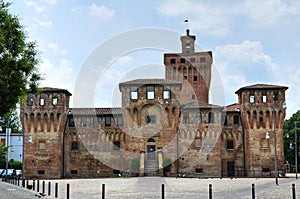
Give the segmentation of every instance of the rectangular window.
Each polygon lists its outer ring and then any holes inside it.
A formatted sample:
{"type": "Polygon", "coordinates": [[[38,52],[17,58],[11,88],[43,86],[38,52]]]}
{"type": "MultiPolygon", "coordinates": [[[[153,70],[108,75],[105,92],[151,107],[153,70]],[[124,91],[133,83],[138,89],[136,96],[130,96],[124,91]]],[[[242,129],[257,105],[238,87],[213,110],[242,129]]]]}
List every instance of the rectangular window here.
{"type": "Polygon", "coordinates": [[[224,117],[223,115],[224,126],[227,126],[228,124],[227,119],[227,115],[225,115],[224,117]]]}
{"type": "Polygon", "coordinates": [[[262,102],[265,103],[267,102],[267,97],[268,96],[264,95],[262,97],[262,102]]]}
{"type": "Polygon", "coordinates": [[[214,113],[213,112],[209,112],[208,124],[209,123],[214,123],[214,113]]]}
{"type": "Polygon", "coordinates": [[[75,127],[75,124],[73,115],[69,115],[68,118],[68,126],[71,127],[75,127]]]}
{"type": "Polygon", "coordinates": [[[116,119],[117,126],[123,126],[123,120],[122,116],[117,116],[115,117],[116,119]]]}
{"type": "Polygon", "coordinates": [[[198,80],[196,74],[194,77],[194,81],[197,81],[198,80]]]}
{"type": "Polygon", "coordinates": [[[180,63],[183,63],[181,64],[185,63],[185,59],[184,58],[180,58],[180,63]]]}
{"type": "Polygon", "coordinates": [[[239,116],[238,115],[234,115],[234,125],[239,125],[239,116]]]}
{"type": "Polygon", "coordinates": [[[154,99],[154,86],[147,86],[147,99],[152,100],[154,99]]]}
{"type": "Polygon", "coordinates": [[[196,113],[196,122],[197,124],[201,124],[202,122],[202,117],[201,113],[196,113]]]}
{"type": "Polygon", "coordinates": [[[58,103],[58,94],[54,93],[52,97],[52,105],[56,106],[58,103]]]}
{"type": "Polygon", "coordinates": [[[190,58],[190,63],[195,63],[195,58],[190,58]]]}
{"type": "Polygon", "coordinates": [[[195,100],[195,96],[196,95],[192,94],[192,100],[195,100]]]}
{"type": "Polygon", "coordinates": [[[255,102],[255,98],[254,94],[250,94],[249,101],[250,103],[254,103],[255,102]]]}
{"type": "Polygon", "coordinates": [[[152,123],[152,124],[156,123],[156,117],[153,115],[147,115],[146,118],[146,123],[149,123],[147,124],[152,123]]]}
{"type": "Polygon", "coordinates": [[[77,175],[78,174],[78,170],[71,170],[71,175],[77,175]]]}
{"type": "Polygon", "coordinates": [[[200,151],[202,144],[202,143],[201,139],[197,138],[195,140],[195,149],[196,151],[200,151]]]}
{"type": "Polygon", "coordinates": [[[27,104],[28,106],[32,106],[33,104],[33,95],[34,94],[30,93],[29,92],[27,100],[27,104]]]}
{"type": "Polygon", "coordinates": [[[111,117],[110,116],[106,116],[105,119],[105,126],[111,126],[111,117]]]}
{"type": "Polygon", "coordinates": [[[163,99],[170,99],[170,97],[171,91],[169,90],[164,90],[163,93],[163,99]]]}
{"type": "Polygon", "coordinates": [[[171,64],[175,64],[176,63],[176,59],[172,58],[171,57],[170,62],[171,64]]]}
{"type": "Polygon", "coordinates": [[[71,151],[73,152],[77,152],[78,150],[78,142],[77,141],[73,141],[71,144],[71,151]]]}
{"type": "Polygon", "coordinates": [[[195,171],[196,174],[202,174],[203,173],[203,169],[201,168],[196,168],[195,171]]]}
{"type": "Polygon", "coordinates": [[[205,62],[205,57],[200,57],[200,61],[201,63],[205,62]]]}
{"type": "Polygon", "coordinates": [[[227,140],[227,149],[229,150],[233,150],[234,148],[234,144],[233,140],[227,140]]]}
{"type": "Polygon", "coordinates": [[[184,113],[183,116],[183,123],[188,124],[189,122],[189,114],[188,113],[184,113]]]}
{"type": "Polygon", "coordinates": [[[45,174],[45,171],[43,170],[38,170],[38,175],[40,176],[45,174]]]}
{"type": "Polygon", "coordinates": [[[42,93],[40,96],[40,105],[43,106],[45,105],[46,101],[46,94],[42,93]]]}
{"type": "Polygon", "coordinates": [[[83,116],[81,118],[81,127],[87,127],[87,117],[83,116]]]}
{"type": "Polygon", "coordinates": [[[114,151],[119,151],[120,149],[120,141],[115,141],[114,144],[114,151]]]}
{"type": "Polygon", "coordinates": [[[98,127],[99,125],[98,117],[96,116],[94,116],[93,119],[93,125],[94,127],[98,127]]]}
{"type": "Polygon", "coordinates": [[[262,168],[262,172],[268,172],[269,174],[270,170],[269,168],[268,168],[262,168]]]}
{"type": "Polygon", "coordinates": [[[136,86],[132,86],[131,89],[130,96],[131,100],[137,100],[138,98],[138,88],[136,86]]]}

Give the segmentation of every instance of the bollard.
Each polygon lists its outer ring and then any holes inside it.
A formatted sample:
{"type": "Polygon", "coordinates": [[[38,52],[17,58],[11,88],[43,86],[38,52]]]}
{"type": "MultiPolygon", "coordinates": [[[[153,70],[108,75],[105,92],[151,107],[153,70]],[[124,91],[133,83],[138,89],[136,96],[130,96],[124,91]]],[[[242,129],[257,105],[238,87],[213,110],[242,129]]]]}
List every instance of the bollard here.
{"type": "Polygon", "coordinates": [[[102,199],[105,199],[105,184],[102,184],[102,199]]]}
{"type": "Polygon", "coordinates": [[[28,178],[26,181],[26,187],[28,190],[28,184],[29,186],[28,178]]]}
{"type": "Polygon", "coordinates": [[[51,194],[51,182],[48,182],[48,196],[52,195],[51,194]]]}
{"type": "Polygon", "coordinates": [[[39,180],[37,180],[37,192],[39,192],[39,184],[40,186],[39,180]]]}
{"type": "Polygon", "coordinates": [[[18,178],[17,181],[17,185],[20,186],[20,178],[18,178]]]}
{"type": "Polygon", "coordinates": [[[255,199],[255,184],[252,184],[252,199],[255,199]]]}
{"type": "Polygon", "coordinates": [[[32,188],[34,192],[35,190],[35,180],[33,180],[33,183],[32,188]]]}
{"type": "Polygon", "coordinates": [[[58,183],[55,183],[55,198],[59,197],[58,196],[58,183]]]}
{"type": "Polygon", "coordinates": [[[162,199],[166,198],[165,197],[165,193],[164,195],[165,189],[164,188],[164,184],[162,184],[162,199]]]}
{"type": "Polygon", "coordinates": [[[70,193],[69,195],[70,190],[70,186],[71,185],[67,184],[67,199],[69,199],[70,193]]]}
{"type": "Polygon", "coordinates": [[[296,184],[292,184],[292,198],[295,199],[296,199],[295,185],[296,184]]]}
{"type": "Polygon", "coordinates": [[[45,194],[45,181],[42,181],[42,193],[45,194]]]}
{"type": "Polygon", "coordinates": [[[209,199],[212,199],[212,184],[209,184],[209,199]]]}
{"type": "Polygon", "coordinates": [[[24,189],[25,185],[25,179],[23,177],[22,182],[22,186],[24,189]]]}

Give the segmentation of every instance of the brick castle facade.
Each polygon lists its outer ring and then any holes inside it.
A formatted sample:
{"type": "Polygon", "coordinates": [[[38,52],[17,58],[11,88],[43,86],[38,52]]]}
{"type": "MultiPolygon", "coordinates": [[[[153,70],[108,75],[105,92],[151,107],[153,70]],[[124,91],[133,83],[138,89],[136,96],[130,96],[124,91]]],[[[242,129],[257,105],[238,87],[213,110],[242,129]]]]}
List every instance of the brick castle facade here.
{"type": "Polygon", "coordinates": [[[184,175],[192,177],[217,177],[240,176],[250,177],[261,176],[274,176],[274,136],[276,135],[277,160],[279,172],[283,174],[284,166],[283,139],[283,124],[285,116],[285,92],[288,88],[283,86],[264,84],[256,84],[240,88],[236,93],[238,97],[238,103],[226,106],[221,106],[209,104],[209,95],[213,57],[211,51],[201,52],[195,52],[195,43],[196,37],[187,30],[186,35],[181,37],[182,53],[164,53],[165,79],[138,79],[120,83],[118,88],[122,94],[122,106],[118,108],[69,108],[71,93],[64,89],[50,88],[42,88],[38,94],[28,93],[27,103],[21,108],[22,120],[24,132],[24,176],[31,178],[85,178],[108,177],[130,170],[131,160],[136,159],[139,163],[137,172],[139,176],[163,176],[164,159],[168,158],[172,160],[171,175],[184,175]],[[266,139],[266,134],[270,135],[270,139],[266,139]]]}

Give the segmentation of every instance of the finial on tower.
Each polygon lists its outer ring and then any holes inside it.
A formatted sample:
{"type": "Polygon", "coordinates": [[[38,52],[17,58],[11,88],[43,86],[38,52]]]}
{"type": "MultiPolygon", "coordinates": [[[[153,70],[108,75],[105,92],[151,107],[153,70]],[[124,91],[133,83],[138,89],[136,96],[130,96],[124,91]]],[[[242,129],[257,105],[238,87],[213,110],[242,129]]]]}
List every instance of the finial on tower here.
{"type": "Polygon", "coordinates": [[[186,32],[186,33],[188,37],[190,32],[189,27],[189,23],[188,25],[189,20],[187,19],[185,19],[184,22],[185,22],[187,27],[186,32]]]}

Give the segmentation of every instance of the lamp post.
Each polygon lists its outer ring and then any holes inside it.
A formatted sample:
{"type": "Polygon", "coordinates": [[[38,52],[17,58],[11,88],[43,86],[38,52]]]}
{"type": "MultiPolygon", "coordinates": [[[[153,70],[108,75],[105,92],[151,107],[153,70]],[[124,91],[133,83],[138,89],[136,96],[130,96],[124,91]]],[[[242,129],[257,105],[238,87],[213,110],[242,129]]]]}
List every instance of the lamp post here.
{"type": "MultiPolygon", "coordinates": [[[[280,185],[278,183],[278,171],[277,154],[277,145],[276,140],[277,142],[276,137],[276,126],[275,105],[276,102],[280,102],[278,101],[273,100],[272,105],[273,121],[273,125],[274,141],[274,156],[275,172],[275,181],[276,185],[280,185]]],[[[270,134],[267,130],[266,135],[266,139],[269,140],[270,138],[270,134]]],[[[284,100],[282,107],[282,109],[286,109],[286,104],[284,100]]]]}
{"type": "Polygon", "coordinates": [[[5,182],[7,182],[8,170],[8,165],[9,153],[8,155],[9,151],[10,143],[9,137],[10,139],[11,129],[12,128],[6,128],[6,145],[7,149],[6,158],[6,169],[5,182]]]}
{"type": "Polygon", "coordinates": [[[297,135],[297,123],[300,123],[300,122],[295,121],[294,123],[295,137],[295,165],[296,179],[299,177],[297,177],[298,169],[298,147],[297,140],[298,142],[297,135]]]}

